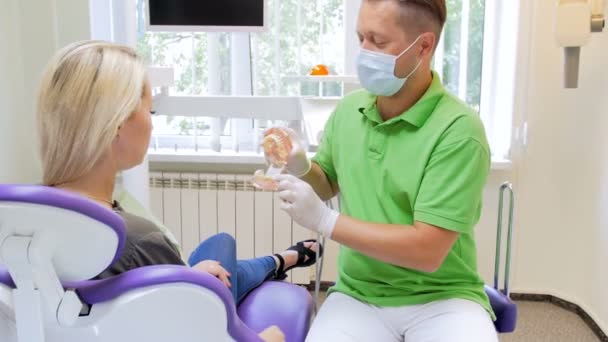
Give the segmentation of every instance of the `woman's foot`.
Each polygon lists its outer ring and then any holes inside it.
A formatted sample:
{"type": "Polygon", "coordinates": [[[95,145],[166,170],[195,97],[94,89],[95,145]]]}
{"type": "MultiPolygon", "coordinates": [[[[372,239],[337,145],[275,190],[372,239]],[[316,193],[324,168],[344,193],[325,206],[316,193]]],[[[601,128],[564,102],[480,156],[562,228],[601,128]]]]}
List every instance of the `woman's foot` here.
{"type": "MultiPolygon", "coordinates": [[[[286,250],[278,254],[280,254],[283,258],[285,263],[284,268],[285,269],[295,266],[298,260],[298,252],[294,250],[286,250]]],[[[318,242],[304,242],[304,247],[309,249],[316,253],[318,246],[318,242]]],[[[277,256],[272,256],[275,260],[277,273],[279,270],[280,262],[277,256]]],[[[308,256],[305,256],[304,262],[308,261],[308,256]]]]}
{"type": "MultiPolygon", "coordinates": [[[[320,245],[316,240],[306,240],[299,243],[280,253],[273,256],[276,264],[276,279],[283,279],[287,276],[286,272],[295,267],[303,267],[313,265],[316,261],[316,253],[320,245]]],[[[323,249],[321,246],[318,254],[322,255],[323,249]]]]}

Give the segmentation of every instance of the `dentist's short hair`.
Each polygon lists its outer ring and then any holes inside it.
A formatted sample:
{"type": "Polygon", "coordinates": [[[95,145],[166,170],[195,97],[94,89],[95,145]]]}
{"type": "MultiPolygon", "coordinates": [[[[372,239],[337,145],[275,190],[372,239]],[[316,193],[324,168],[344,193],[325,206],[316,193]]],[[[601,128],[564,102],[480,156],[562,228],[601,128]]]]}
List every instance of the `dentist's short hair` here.
{"type": "Polygon", "coordinates": [[[431,15],[434,19],[439,25],[442,30],[443,27],[447,19],[447,8],[445,0],[399,0],[400,4],[407,6],[417,7],[417,9],[421,11],[426,12],[431,15]]]}
{"type": "MultiPolygon", "coordinates": [[[[427,30],[432,30],[435,34],[438,42],[442,31],[447,19],[447,11],[446,0],[389,0],[398,2],[402,10],[398,18],[399,23],[405,25],[409,28],[415,26],[427,30]]],[[[388,1],[386,0],[366,0],[369,1],[388,1]]]]}
{"type": "Polygon", "coordinates": [[[37,122],[39,138],[39,147],[43,170],[43,184],[48,185],[57,185],[75,180],[90,171],[110,148],[120,126],[141,104],[146,76],[145,62],[129,47],[101,41],[82,41],[68,45],[57,52],[45,69],[39,91],[37,109],[37,122]]]}

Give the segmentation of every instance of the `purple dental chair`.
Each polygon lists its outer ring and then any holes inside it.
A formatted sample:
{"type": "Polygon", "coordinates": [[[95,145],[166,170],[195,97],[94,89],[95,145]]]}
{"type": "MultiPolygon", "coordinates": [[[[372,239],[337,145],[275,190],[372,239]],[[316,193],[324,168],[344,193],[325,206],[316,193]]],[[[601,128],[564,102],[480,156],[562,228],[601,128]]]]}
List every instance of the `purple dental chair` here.
{"type": "Polygon", "coordinates": [[[306,289],[284,282],[267,282],[250,293],[237,309],[228,289],[215,277],[180,266],[169,265],[142,267],[105,280],[90,280],[102,272],[121,255],[125,239],[124,223],[118,215],[85,198],[60,190],[41,186],[19,185],[0,185],[0,342],[83,341],[261,341],[257,334],[271,325],[277,325],[284,333],[287,341],[304,341],[309,328],[313,307],[312,298],[306,289]]]}

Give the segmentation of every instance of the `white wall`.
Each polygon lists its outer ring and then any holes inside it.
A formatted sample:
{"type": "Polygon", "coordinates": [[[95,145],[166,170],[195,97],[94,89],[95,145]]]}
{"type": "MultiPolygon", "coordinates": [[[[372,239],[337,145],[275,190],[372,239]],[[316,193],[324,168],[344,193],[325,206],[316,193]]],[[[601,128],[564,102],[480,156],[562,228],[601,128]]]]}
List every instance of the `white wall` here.
{"type": "Polygon", "coordinates": [[[0,182],[17,182],[30,181],[37,178],[37,167],[33,157],[31,146],[26,143],[32,135],[30,126],[31,120],[27,116],[24,109],[25,97],[24,89],[25,83],[24,67],[25,59],[20,52],[23,48],[20,20],[21,8],[18,0],[2,0],[0,15],[0,71],[0,120],[0,182]]]}
{"type": "Polygon", "coordinates": [[[608,274],[604,261],[608,259],[608,136],[605,131],[608,126],[608,33],[595,34],[590,44],[582,49],[580,88],[575,90],[563,89],[563,51],[556,46],[554,36],[555,0],[536,0],[532,8],[532,29],[529,33],[529,46],[531,50],[528,73],[517,86],[528,86],[522,114],[529,124],[529,145],[519,152],[516,164],[518,197],[517,236],[514,291],[552,294],[578,304],[589,313],[604,330],[608,332],[608,274]]]}
{"type": "Polygon", "coordinates": [[[0,139],[0,182],[40,182],[41,172],[37,152],[34,109],[38,84],[42,70],[56,49],[72,41],[89,38],[88,9],[88,1],[68,0],[0,0],[0,76],[0,139]]]}
{"type": "Polygon", "coordinates": [[[22,90],[23,86],[19,82],[22,78],[22,72],[21,61],[16,55],[10,52],[19,49],[20,43],[20,32],[16,18],[19,10],[16,5],[18,1],[12,1],[2,0],[1,4],[0,19],[0,58],[0,92],[0,182],[11,181],[17,181],[20,173],[20,168],[15,166],[18,162],[19,148],[21,144],[16,144],[17,139],[15,128],[17,124],[17,118],[21,115],[22,90]]]}

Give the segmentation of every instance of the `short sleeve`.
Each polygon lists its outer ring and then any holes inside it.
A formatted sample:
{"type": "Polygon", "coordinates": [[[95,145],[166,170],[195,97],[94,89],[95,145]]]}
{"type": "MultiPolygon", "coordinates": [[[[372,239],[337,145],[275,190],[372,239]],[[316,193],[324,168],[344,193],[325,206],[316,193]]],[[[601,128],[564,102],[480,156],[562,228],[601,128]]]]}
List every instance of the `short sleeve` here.
{"type": "Polygon", "coordinates": [[[338,178],[335,166],[333,153],[334,129],[336,117],[336,111],[334,111],[326,123],[321,141],[317,152],[313,158],[313,162],[317,163],[325,173],[331,182],[336,183],[338,178]]]}
{"type": "Polygon", "coordinates": [[[449,230],[465,233],[470,233],[479,220],[481,208],[483,190],[489,173],[491,160],[488,149],[477,140],[473,138],[465,138],[459,141],[453,142],[446,146],[439,146],[432,154],[427,164],[423,178],[416,200],[414,208],[414,220],[437,226],[449,230]]]}

